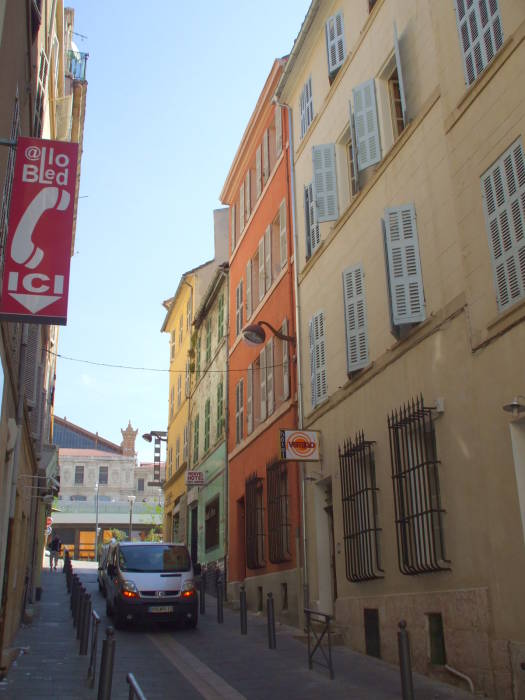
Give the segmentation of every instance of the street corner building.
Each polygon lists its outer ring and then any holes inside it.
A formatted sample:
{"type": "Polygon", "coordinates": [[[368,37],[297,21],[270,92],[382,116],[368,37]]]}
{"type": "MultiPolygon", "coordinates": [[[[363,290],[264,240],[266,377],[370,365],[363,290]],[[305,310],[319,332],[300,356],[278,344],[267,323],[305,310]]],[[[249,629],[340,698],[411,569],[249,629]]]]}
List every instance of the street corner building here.
{"type": "Polygon", "coordinates": [[[53,442],[53,413],[58,333],[54,323],[64,323],[70,256],[74,243],[87,88],[86,73],[87,54],[79,52],[73,41],[74,9],[64,7],[63,0],[52,2],[7,0],[0,4],[0,243],[0,267],[2,280],[0,358],[0,676],[5,674],[16,653],[13,642],[21,621],[30,622],[33,615],[33,605],[42,591],[40,577],[47,518],[59,486],[57,450],[53,442]],[[48,214],[62,229],[59,241],[47,236],[38,239],[40,246],[35,245],[37,227],[47,225],[42,217],[44,200],[48,206],[53,198],[54,211],[48,214]],[[47,249],[48,244],[61,246],[63,269],[50,276],[56,250],[47,249]],[[19,209],[24,181],[32,199],[25,216],[19,209]],[[23,178],[15,180],[15,173],[20,172],[21,159],[36,158],[38,152],[40,165],[26,163],[23,178]],[[19,305],[16,313],[6,313],[6,302],[19,305]],[[19,265],[19,272],[6,273],[13,263],[19,265]],[[49,308],[49,313],[38,315],[43,304],[49,308]],[[47,198],[36,191],[41,187],[47,190],[47,198]],[[23,278],[24,294],[19,293],[23,278]]]}

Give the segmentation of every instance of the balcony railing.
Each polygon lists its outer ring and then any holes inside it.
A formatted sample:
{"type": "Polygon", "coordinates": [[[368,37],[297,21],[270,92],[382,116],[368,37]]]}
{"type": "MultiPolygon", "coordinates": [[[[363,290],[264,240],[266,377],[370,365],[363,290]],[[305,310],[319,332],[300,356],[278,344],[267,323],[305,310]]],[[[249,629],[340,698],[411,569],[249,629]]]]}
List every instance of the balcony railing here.
{"type": "Polygon", "coordinates": [[[73,77],[73,79],[82,81],[86,80],[86,66],[89,55],[88,53],[82,53],[77,51],[69,50],[66,57],[67,62],[66,73],[67,74],[73,77]]]}

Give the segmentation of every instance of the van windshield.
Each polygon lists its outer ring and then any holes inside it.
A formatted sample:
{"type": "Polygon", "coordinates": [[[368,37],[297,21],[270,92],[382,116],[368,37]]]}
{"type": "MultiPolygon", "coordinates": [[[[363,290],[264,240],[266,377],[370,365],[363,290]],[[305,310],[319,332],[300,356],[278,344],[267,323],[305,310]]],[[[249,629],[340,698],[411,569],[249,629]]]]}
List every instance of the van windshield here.
{"type": "Polygon", "coordinates": [[[139,545],[119,548],[119,567],[121,571],[132,572],[182,572],[189,571],[191,567],[191,561],[185,546],[179,545],[160,544],[156,545],[139,545]]]}

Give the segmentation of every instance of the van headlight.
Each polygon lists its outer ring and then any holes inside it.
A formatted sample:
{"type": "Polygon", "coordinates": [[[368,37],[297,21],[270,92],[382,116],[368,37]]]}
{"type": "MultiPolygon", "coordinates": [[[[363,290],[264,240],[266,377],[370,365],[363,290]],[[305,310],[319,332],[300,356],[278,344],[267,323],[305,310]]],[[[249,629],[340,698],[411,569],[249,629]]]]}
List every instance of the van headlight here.
{"type": "Polygon", "coordinates": [[[193,580],[187,580],[183,585],[180,593],[182,597],[187,598],[192,597],[196,595],[196,590],[194,585],[193,580]]]}
{"type": "Polygon", "coordinates": [[[139,593],[135,583],[129,580],[123,580],[121,583],[121,589],[122,593],[125,598],[139,598],[139,593]]]}

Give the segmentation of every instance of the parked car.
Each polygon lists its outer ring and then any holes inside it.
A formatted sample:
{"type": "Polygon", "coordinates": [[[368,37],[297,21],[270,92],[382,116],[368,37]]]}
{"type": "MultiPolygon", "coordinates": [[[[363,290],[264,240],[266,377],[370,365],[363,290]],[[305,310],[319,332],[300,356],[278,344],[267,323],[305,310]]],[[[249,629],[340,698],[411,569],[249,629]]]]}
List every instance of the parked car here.
{"type": "Polygon", "coordinates": [[[153,542],[145,543],[120,542],[110,545],[107,558],[106,594],[106,611],[109,616],[113,616],[116,629],[122,628],[127,622],[151,619],[166,621],[182,621],[188,626],[194,628],[198,621],[198,597],[193,575],[200,575],[200,564],[193,566],[187,547],[179,543],[161,543],[153,542]]]}
{"type": "Polygon", "coordinates": [[[107,567],[107,563],[110,545],[106,544],[101,547],[98,554],[98,569],[97,576],[99,590],[105,598],[106,595],[107,567]]]}

